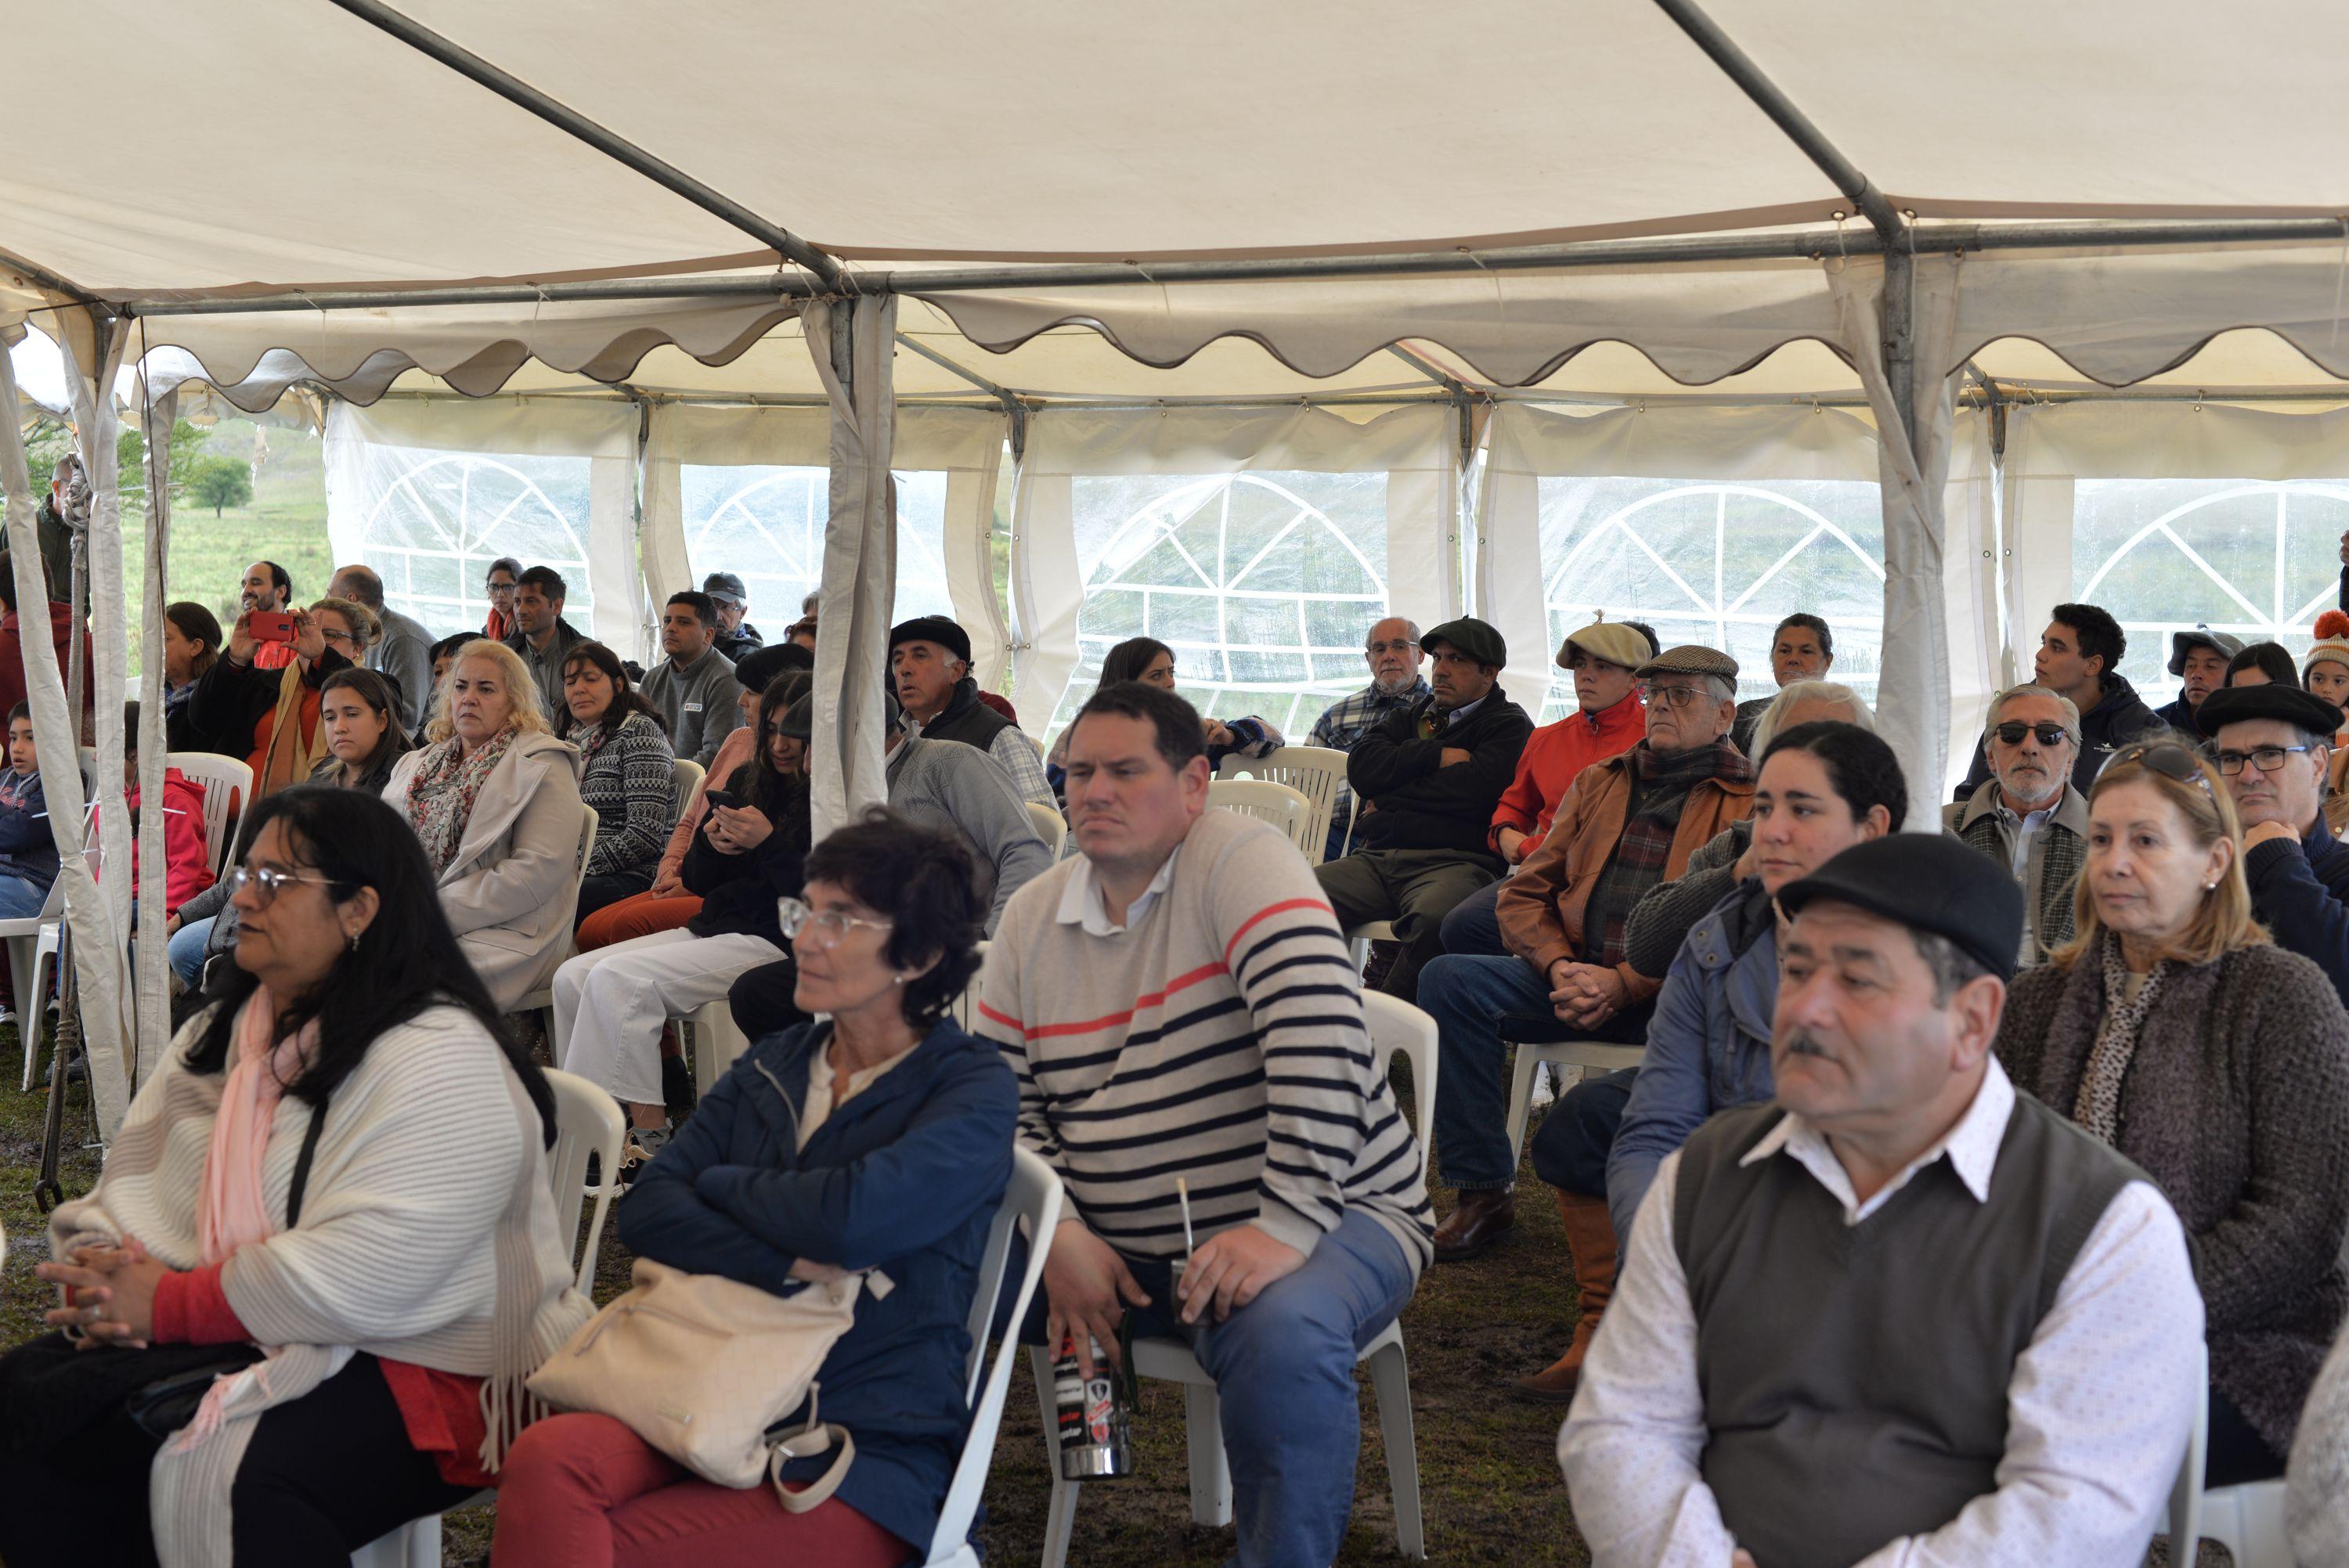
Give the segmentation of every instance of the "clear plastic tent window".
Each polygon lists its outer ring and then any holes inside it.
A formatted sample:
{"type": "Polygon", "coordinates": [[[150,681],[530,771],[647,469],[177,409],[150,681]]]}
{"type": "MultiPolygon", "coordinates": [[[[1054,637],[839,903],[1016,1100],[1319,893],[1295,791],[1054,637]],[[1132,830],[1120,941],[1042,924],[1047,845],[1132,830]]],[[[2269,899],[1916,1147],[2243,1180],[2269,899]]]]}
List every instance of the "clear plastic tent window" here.
{"type": "MultiPolygon", "coordinates": [[[[800,617],[800,605],[820,583],[828,504],[829,470],[819,467],[686,465],[681,469],[682,505],[688,559],[696,583],[710,572],[730,571],[741,575],[750,602],[750,617],[771,642],[800,617]]],[[[947,475],[942,470],[895,471],[898,518],[895,616],[900,620],[929,614],[953,615],[944,552],[947,475]]]]}

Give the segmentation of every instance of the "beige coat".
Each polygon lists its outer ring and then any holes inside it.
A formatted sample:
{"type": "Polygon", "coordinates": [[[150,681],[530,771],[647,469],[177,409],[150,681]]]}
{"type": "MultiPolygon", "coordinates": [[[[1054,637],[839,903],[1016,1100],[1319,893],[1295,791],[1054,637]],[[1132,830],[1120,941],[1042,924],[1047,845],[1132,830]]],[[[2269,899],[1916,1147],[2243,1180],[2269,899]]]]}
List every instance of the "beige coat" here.
{"type": "MultiPolygon", "coordinates": [[[[440,906],[499,1009],[512,1010],[532,992],[545,987],[567,953],[575,906],[583,808],[577,786],[583,766],[576,748],[546,734],[521,734],[480,789],[457,853],[438,880],[440,906]]],[[[411,750],[397,763],[383,797],[406,816],[408,789],[424,752],[411,750]]]]}

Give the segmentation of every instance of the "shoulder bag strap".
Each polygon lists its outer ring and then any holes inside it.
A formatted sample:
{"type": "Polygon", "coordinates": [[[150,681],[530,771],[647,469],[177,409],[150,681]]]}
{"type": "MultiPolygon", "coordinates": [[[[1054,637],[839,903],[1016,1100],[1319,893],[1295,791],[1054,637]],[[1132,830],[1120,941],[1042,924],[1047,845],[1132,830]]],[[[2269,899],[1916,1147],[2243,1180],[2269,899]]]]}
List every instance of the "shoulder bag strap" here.
{"type": "Polygon", "coordinates": [[[297,1158],[290,1186],[285,1229],[290,1232],[298,1224],[307,1182],[326,1116],[327,1106],[323,1103],[314,1107],[297,1158]]]}

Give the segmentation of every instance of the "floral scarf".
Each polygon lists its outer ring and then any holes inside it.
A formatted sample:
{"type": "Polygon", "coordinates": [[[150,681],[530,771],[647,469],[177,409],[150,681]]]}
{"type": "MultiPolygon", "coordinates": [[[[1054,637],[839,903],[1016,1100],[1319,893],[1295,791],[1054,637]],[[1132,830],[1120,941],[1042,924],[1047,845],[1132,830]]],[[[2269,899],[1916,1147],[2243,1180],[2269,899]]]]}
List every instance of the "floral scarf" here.
{"type": "Polygon", "coordinates": [[[511,746],[517,731],[509,727],[465,757],[460,741],[453,737],[426,748],[407,787],[408,814],[437,877],[456,859],[480,789],[511,746]]]}
{"type": "Polygon", "coordinates": [[[2118,1147],[2119,1095],[2147,1019],[2166,976],[2177,966],[2168,960],[2156,963],[2133,998],[2127,995],[2127,972],[2118,938],[2107,933],[2100,943],[2105,1013],[2086,1061],[2072,1112],[2072,1120],[2106,1144],[2118,1147]]]}

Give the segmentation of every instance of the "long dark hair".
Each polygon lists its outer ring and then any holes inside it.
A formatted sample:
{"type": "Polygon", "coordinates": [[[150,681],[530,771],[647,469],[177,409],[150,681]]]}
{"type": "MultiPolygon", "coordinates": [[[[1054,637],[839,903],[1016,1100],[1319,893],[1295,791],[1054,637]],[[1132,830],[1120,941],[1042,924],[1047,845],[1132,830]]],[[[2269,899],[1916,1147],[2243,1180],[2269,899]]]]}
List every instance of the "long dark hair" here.
{"type": "Polygon", "coordinates": [[[786,778],[773,765],[767,735],[772,718],[807,691],[806,682],[793,679],[804,672],[784,671],[778,675],[761,693],[758,706],[751,760],[735,772],[735,781],[749,777],[744,799],[769,819],[778,831],[792,835],[803,846],[811,835],[809,787],[805,778],[786,778]]]}
{"type": "Polygon", "coordinates": [[[1173,660],[1174,652],[1164,643],[1145,636],[1130,639],[1114,645],[1105,654],[1097,691],[1123,682],[1140,680],[1144,671],[1162,655],[1173,660]]]}
{"type": "MultiPolygon", "coordinates": [[[[565,653],[559,676],[567,676],[574,663],[588,663],[602,672],[612,686],[615,694],[600,723],[615,730],[634,712],[648,716],[666,737],[669,729],[666,719],[632,684],[617,655],[606,645],[595,641],[582,641],[565,653]]],[[[577,723],[564,701],[553,717],[555,736],[567,738],[577,723]]]]}
{"type": "Polygon", "coordinates": [[[378,672],[360,667],[348,667],[336,671],[321,684],[321,700],[336,688],[351,688],[369,708],[385,720],[386,727],[375,749],[357,768],[361,776],[410,749],[410,738],[400,727],[397,698],[389,681],[378,672]]]}
{"type": "MultiPolygon", "coordinates": [[[[543,1071],[504,1030],[500,1015],[442,913],[433,875],[417,837],[398,813],[374,793],[320,786],[296,786],[264,797],[246,811],[237,847],[240,862],[269,823],[283,822],[289,851],[297,864],[327,879],[329,896],[345,903],[362,888],[374,888],[380,904],[367,939],[342,954],[312,995],[287,1005],[274,1024],[274,1038],[284,1038],[315,1019],[318,1026],[317,1058],[285,1090],[316,1109],[357,1068],[380,1036],[438,1005],[454,1006],[472,1016],[490,1033],[539,1112],[544,1141],[552,1145],[554,1100],[543,1071]]],[[[239,1012],[259,985],[257,977],[231,963],[218,1000],[184,1060],[190,1071],[210,1074],[224,1071],[239,1012]]]]}
{"type": "Polygon", "coordinates": [[[2249,644],[2230,658],[2226,673],[2225,685],[2231,686],[2237,675],[2245,668],[2258,668],[2266,675],[2271,684],[2298,689],[2302,685],[2301,674],[2291,654],[2280,645],[2271,640],[2249,644]]]}

